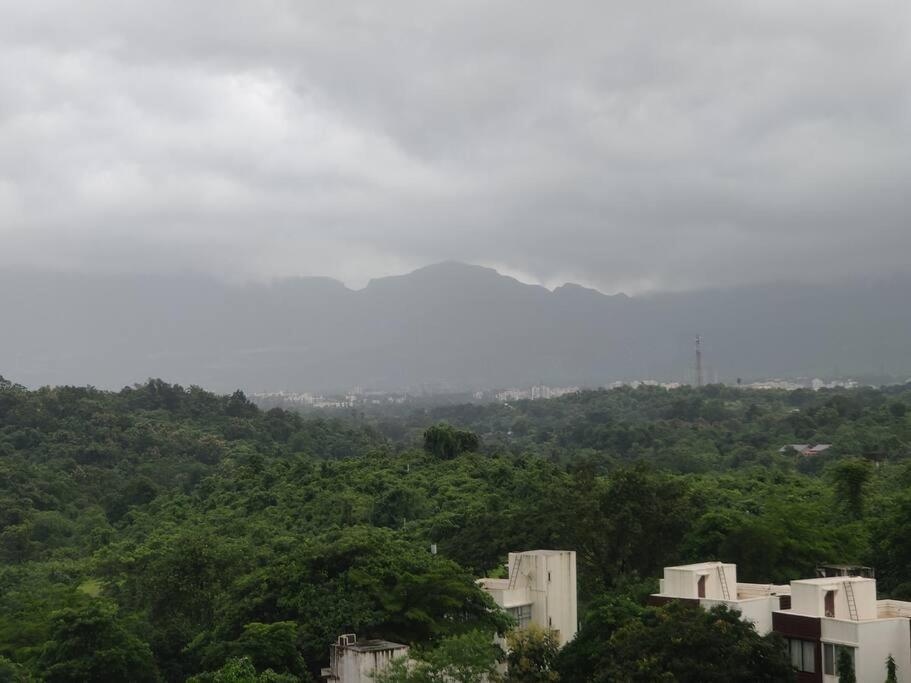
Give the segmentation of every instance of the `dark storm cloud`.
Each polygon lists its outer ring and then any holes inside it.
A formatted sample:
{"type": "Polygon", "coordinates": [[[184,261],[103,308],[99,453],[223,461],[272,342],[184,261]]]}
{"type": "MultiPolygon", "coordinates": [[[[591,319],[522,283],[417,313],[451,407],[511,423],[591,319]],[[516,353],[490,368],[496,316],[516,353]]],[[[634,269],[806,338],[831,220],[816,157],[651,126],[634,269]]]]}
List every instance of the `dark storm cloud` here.
{"type": "Polygon", "coordinates": [[[729,2],[430,2],[330,3],[273,0],[269,2],[5,2],[0,30],[0,265],[31,264],[74,269],[199,269],[234,278],[323,273],[354,283],[448,258],[484,263],[551,285],[570,278],[610,291],[678,288],[796,278],[817,279],[906,268],[911,241],[908,224],[911,165],[911,5],[906,0],[729,2]]]}

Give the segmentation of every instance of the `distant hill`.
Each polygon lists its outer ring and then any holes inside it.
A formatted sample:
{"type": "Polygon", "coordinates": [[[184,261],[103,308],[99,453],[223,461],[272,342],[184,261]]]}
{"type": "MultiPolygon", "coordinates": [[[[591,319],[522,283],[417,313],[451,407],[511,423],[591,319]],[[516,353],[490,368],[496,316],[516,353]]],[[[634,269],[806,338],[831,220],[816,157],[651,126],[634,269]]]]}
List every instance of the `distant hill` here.
{"type": "Polygon", "coordinates": [[[690,381],[694,335],[703,335],[707,379],[887,373],[903,379],[911,374],[911,279],[823,286],[775,285],[637,297],[609,296],[570,283],[553,291],[521,283],[487,268],[446,262],[404,275],[373,280],[361,291],[327,278],[284,279],[269,285],[228,285],[202,276],[106,276],[15,271],[0,271],[0,374],[27,385],[71,383],[115,387],[154,377],[217,389],[325,391],[346,388],[459,390],[533,384],[593,386],[615,380],[651,378],[668,381],[690,381]]]}

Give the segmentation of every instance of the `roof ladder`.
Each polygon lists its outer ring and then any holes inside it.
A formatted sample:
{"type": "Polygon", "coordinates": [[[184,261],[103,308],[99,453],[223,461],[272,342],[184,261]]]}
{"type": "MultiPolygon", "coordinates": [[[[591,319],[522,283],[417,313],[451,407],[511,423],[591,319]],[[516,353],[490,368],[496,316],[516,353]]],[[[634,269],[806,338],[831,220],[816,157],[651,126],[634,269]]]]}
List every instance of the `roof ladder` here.
{"type": "Polygon", "coordinates": [[[731,599],[729,590],[723,565],[719,565],[716,569],[717,569],[722,595],[725,600],[729,600],[731,599]]]}
{"type": "Polygon", "coordinates": [[[851,620],[858,621],[858,615],[855,596],[852,583],[849,581],[845,581],[844,583],[849,615],[851,620]]]}
{"type": "Polygon", "coordinates": [[[514,559],[512,565],[509,570],[509,580],[508,589],[514,589],[518,578],[518,572],[521,562],[522,556],[521,554],[517,554],[514,559]]]}

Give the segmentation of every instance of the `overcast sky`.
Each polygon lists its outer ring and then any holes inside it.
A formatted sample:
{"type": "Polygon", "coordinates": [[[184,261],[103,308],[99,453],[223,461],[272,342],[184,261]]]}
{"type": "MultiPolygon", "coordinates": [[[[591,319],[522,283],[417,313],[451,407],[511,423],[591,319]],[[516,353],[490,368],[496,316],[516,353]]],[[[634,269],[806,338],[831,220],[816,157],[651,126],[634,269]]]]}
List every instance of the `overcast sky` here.
{"type": "Polygon", "coordinates": [[[138,0],[0,1],[0,267],[33,265],[82,270],[199,270],[233,279],[326,274],[360,287],[367,279],[449,259],[492,265],[526,280],[555,285],[570,279],[614,293],[903,271],[911,261],[911,5],[907,0],[641,0],[545,3],[478,0],[394,2],[138,0]]]}

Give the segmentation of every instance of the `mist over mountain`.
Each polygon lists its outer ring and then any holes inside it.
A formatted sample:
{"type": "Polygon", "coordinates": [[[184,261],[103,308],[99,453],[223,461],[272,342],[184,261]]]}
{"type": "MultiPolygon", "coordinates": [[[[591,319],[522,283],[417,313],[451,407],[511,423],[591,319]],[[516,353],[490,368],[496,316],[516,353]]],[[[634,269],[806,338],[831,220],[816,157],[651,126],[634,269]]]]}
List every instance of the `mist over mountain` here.
{"type": "Polygon", "coordinates": [[[728,381],[774,376],[890,375],[901,378],[911,375],[911,316],[907,316],[908,279],[832,285],[770,285],[634,297],[610,296],[570,283],[552,291],[504,276],[489,268],[444,262],[404,275],[373,280],[360,291],[328,278],[285,279],[269,284],[230,285],[204,276],[94,275],[7,270],[0,274],[0,374],[27,385],[84,384],[117,388],[152,376],[217,389],[329,391],[358,385],[376,390],[463,390],[533,384],[594,386],[616,380],[692,381],[693,338],[703,336],[707,378],[728,381]]]}

